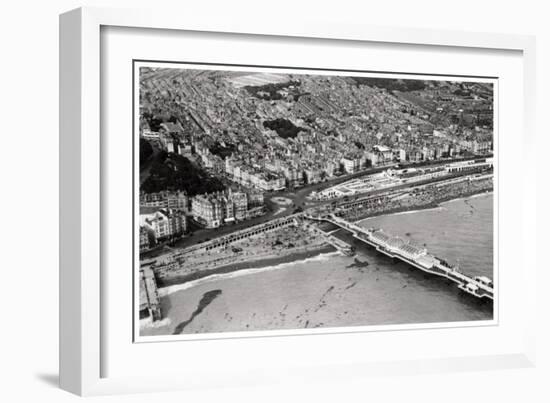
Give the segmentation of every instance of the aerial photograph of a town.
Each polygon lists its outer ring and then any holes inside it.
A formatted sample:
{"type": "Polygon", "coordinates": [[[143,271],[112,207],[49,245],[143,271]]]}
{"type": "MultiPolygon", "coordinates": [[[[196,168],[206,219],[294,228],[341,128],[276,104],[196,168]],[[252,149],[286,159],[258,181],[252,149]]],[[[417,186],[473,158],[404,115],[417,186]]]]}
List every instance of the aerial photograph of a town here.
{"type": "Polygon", "coordinates": [[[136,325],[139,337],[328,328],[449,323],[481,323],[494,319],[495,280],[494,243],[494,104],[495,80],[463,77],[430,77],[343,72],[139,62],[135,67],[136,98],[134,102],[136,179],[134,212],[136,260],[134,268],[136,325]]]}

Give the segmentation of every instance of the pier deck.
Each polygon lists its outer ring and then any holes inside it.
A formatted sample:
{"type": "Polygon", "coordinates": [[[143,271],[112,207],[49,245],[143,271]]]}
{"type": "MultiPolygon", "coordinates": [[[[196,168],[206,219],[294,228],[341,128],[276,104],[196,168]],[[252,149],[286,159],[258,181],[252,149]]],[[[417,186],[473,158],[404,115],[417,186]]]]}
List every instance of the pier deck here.
{"type": "Polygon", "coordinates": [[[154,272],[149,265],[145,265],[140,268],[140,311],[146,310],[153,320],[160,320],[162,316],[160,308],[160,304],[154,272]]]}
{"type": "Polygon", "coordinates": [[[316,221],[324,221],[329,222],[352,233],[355,238],[372,246],[381,253],[393,258],[395,258],[407,263],[416,268],[428,273],[447,278],[457,284],[460,289],[467,293],[479,298],[488,298],[493,300],[494,296],[493,285],[491,280],[479,277],[471,277],[461,272],[455,267],[451,267],[443,260],[428,253],[426,249],[407,243],[400,238],[387,235],[383,231],[375,229],[366,229],[341,218],[333,214],[319,215],[306,214],[305,218],[316,221]]]}

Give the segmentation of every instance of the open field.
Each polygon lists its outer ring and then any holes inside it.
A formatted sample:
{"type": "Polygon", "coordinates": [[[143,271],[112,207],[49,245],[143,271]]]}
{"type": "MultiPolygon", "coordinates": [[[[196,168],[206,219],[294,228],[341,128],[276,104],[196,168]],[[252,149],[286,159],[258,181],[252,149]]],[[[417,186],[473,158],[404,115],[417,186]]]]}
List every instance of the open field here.
{"type": "Polygon", "coordinates": [[[266,84],[275,83],[279,83],[283,82],[288,81],[289,77],[286,75],[281,74],[259,73],[252,73],[252,74],[229,78],[228,81],[232,83],[235,87],[239,88],[247,86],[261,86],[266,84]]]}

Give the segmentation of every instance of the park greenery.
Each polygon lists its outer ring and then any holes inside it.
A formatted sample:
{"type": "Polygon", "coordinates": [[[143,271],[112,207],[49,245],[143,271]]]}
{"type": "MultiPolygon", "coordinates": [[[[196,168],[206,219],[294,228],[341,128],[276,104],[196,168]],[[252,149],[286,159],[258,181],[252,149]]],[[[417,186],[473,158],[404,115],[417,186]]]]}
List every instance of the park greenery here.
{"type": "Polygon", "coordinates": [[[146,139],[140,138],[139,151],[139,156],[140,166],[144,166],[143,165],[150,157],[153,153],[153,149],[150,143],[146,139]]]}
{"type": "Polygon", "coordinates": [[[174,191],[179,190],[186,191],[190,196],[224,190],[224,184],[218,179],[209,175],[207,172],[193,164],[189,159],[177,154],[160,151],[154,158],[152,162],[148,178],[141,185],[141,191],[148,193],[153,193],[166,190],[170,190],[174,191]]]}
{"type": "Polygon", "coordinates": [[[426,88],[426,82],[422,80],[413,80],[391,79],[368,77],[353,77],[353,79],[357,85],[365,85],[378,88],[385,89],[388,91],[399,91],[406,92],[422,90],[426,88]]]}
{"type": "Polygon", "coordinates": [[[282,118],[276,118],[278,119],[264,121],[263,126],[268,129],[276,131],[279,136],[283,138],[295,138],[299,132],[306,129],[296,126],[290,121],[286,119],[282,118]]]}

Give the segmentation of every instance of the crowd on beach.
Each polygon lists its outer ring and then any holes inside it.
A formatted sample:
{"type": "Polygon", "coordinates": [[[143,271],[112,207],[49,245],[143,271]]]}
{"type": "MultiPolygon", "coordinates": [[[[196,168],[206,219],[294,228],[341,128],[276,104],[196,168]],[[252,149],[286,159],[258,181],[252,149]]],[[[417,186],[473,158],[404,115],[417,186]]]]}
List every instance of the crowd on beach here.
{"type": "MultiPolygon", "coordinates": [[[[320,253],[329,246],[327,235],[306,221],[297,220],[295,224],[250,236],[216,248],[209,249],[203,248],[176,259],[172,263],[164,264],[162,269],[155,272],[160,281],[167,284],[182,282],[221,271],[228,271],[237,270],[244,265],[284,259],[290,259],[294,256],[300,256],[306,253],[320,253]]],[[[346,220],[354,221],[373,216],[417,209],[436,207],[439,203],[453,199],[492,190],[493,186],[493,180],[492,176],[474,178],[463,178],[447,182],[418,187],[407,192],[398,192],[387,197],[383,202],[376,204],[371,204],[367,207],[355,207],[339,212],[346,220]]]]}
{"type": "Polygon", "coordinates": [[[436,184],[430,185],[393,197],[389,197],[384,203],[367,208],[361,209],[351,209],[343,213],[347,220],[355,221],[372,216],[392,213],[417,209],[436,207],[439,203],[461,197],[465,197],[471,195],[493,190],[493,175],[482,178],[472,179],[466,178],[443,184],[436,184]]]}
{"type": "Polygon", "coordinates": [[[326,241],[321,234],[300,223],[294,226],[284,227],[277,230],[256,235],[231,243],[226,246],[209,250],[201,250],[186,256],[178,261],[177,272],[171,274],[177,276],[185,276],[196,272],[217,269],[221,267],[247,262],[278,258],[294,254],[314,251],[327,246],[326,241]]]}

